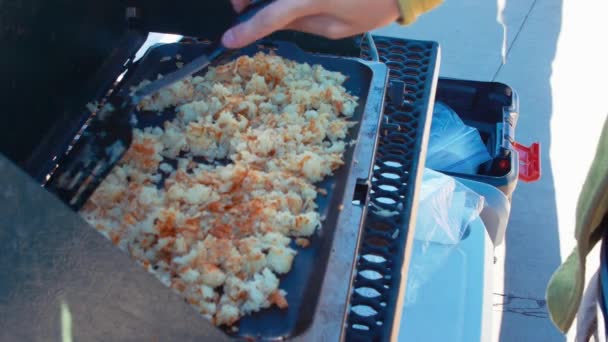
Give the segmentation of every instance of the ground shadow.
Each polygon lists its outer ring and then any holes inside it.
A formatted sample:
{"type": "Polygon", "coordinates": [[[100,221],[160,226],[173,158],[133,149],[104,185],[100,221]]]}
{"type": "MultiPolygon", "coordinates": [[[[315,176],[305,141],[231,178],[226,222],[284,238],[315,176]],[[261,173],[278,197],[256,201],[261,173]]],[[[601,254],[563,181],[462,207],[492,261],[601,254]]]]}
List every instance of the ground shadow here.
{"type": "MultiPolygon", "coordinates": [[[[513,196],[511,218],[507,231],[504,260],[504,291],[495,296],[495,310],[503,310],[499,341],[564,341],[565,337],[554,327],[549,318],[545,298],[545,289],[552,274],[561,262],[558,222],[553,168],[550,161],[551,143],[552,91],[551,87],[552,63],[555,57],[562,20],[562,1],[535,0],[532,4],[519,32],[513,32],[519,28],[508,27],[514,39],[507,56],[507,64],[500,67],[494,80],[510,84],[520,95],[520,120],[516,131],[518,139],[525,142],[539,141],[542,145],[542,181],[532,184],[520,183],[513,196]]],[[[511,4],[507,3],[506,14],[508,19],[511,4]]]]}

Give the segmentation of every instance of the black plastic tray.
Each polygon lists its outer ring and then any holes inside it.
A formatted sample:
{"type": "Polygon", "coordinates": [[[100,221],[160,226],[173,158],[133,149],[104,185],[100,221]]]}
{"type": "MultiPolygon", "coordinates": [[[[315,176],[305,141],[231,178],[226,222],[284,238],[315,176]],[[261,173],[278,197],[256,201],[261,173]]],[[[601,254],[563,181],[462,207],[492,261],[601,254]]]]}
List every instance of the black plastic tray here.
{"type": "MultiPolygon", "coordinates": [[[[376,154],[368,211],[361,238],[348,318],[345,337],[345,341],[381,341],[396,340],[399,329],[412,243],[417,213],[418,190],[424,167],[439,67],[440,53],[439,45],[433,42],[374,36],[381,60],[390,68],[390,81],[396,88],[388,93],[402,96],[386,101],[378,147],[376,154]],[[376,213],[381,209],[395,214],[389,217],[376,213]]],[[[368,46],[363,44],[363,57],[369,58],[368,46]]]]}
{"type": "MultiPolygon", "coordinates": [[[[327,190],[327,196],[319,195],[316,202],[321,216],[325,218],[320,229],[311,238],[311,245],[305,249],[292,244],[298,253],[294,261],[292,271],[280,278],[280,288],[286,290],[289,307],[286,311],[274,308],[266,309],[243,318],[239,321],[236,336],[269,339],[299,335],[308,328],[313,320],[330,254],[334,248],[334,239],[344,239],[344,236],[337,236],[336,231],[355,236],[353,248],[341,252],[350,254],[351,265],[342,265],[352,269],[355,262],[354,247],[361,228],[363,215],[348,218],[348,227],[341,228],[340,216],[351,214],[352,200],[355,195],[362,200],[357,206],[363,206],[368,196],[371,171],[381,112],[381,104],[384,94],[384,87],[377,87],[378,83],[385,85],[387,77],[387,67],[378,63],[369,63],[361,60],[309,54],[290,44],[276,43],[269,45],[260,45],[241,50],[228,55],[215,64],[222,63],[242,55],[253,55],[261,51],[271,52],[294,61],[321,65],[329,70],[338,71],[349,76],[344,85],[351,94],[359,97],[359,104],[351,120],[358,122],[349,132],[348,140],[356,141],[356,145],[348,148],[344,156],[345,164],[332,176],[316,186],[327,190]],[[355,149],[359,145],[366,147],[358,153],[355,157],[355,149]]],[[[121,86],[126,87],[139,84],[143,80],[156,78],[158,74],[164,74],[177,69],[175,56],[180,55],[180,62],[186,63],[204,53],[209,45],[202,43],[176,43],[157,46],[149,50],[132,71],[126,75],[121,86]],[[172,57],[169,61],[166,57],[172,57]]],[[[143,112],[135,113],[139,128],[161,125],[164,121],[172,119],[175,114],[173,110],[168,110],[160,114],[143,112]]],[[[346,291],[342,300],[344,312],[346,310],[347,296],[346,291]]],[[[348,279],[342,279],[348,285],[348,279]]]]}

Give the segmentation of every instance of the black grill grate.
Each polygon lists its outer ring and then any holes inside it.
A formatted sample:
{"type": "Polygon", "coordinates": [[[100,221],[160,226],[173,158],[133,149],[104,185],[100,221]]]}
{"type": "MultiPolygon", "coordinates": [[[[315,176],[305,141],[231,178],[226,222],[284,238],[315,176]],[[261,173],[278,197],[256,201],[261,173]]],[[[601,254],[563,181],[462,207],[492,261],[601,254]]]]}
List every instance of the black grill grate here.
{"type": "MultiPolygon", "coordinates": [[[[400,322],[395,320],[395,314],[402,304],[404,282],[401,275],[406,273],[409,259],[408,242],[413,231],[416,208],[415,204],[416,198],[415,190],[423,170],[430,123],[429,115],[434,98],[438,72],[439,48],[437,43],[374,36],[381,60],[390,67],[390,81],[400,83],[401,90],[405,86],[403,102],[387,99],[375,162],[367,216],[360,242],[345,336],[346,341],[388,341],[400,322]]],[[[362,45],[362,57],[369,58],[367,46],[362,45]]]]}

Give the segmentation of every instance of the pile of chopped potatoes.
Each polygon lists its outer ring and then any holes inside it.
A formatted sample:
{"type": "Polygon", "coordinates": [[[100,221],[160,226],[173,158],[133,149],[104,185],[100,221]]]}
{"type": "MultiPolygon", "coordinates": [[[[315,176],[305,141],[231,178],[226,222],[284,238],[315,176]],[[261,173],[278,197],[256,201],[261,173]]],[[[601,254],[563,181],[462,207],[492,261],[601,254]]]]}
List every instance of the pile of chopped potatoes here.
{"type": "Polygon", "coordinates": [[[217,325],[232,325],[242,316],[274,305],[287,309],[287,293],[280,288],[278,276],[290,271],[295,254],[294,244],[305,247],[322,222],[315,203],[318,190],[314,184],[333,174],[343,163],[343,155],[348,144],[346,140],[357,101],[342,85],[346,76],[317,66],[296,63],[277,56],[260,53],[253,57],[241,57],[232,62],[209,70],[204,77],[196,76],[177,83],[142,101],[139,108],[145,112],[175,108],[177,116],[160,127],[135,129],[133,142],[125,156],[87,202],[81,213],[98,230],[145,267],[162,282],[178,292],[203,315],[217,325]]]}

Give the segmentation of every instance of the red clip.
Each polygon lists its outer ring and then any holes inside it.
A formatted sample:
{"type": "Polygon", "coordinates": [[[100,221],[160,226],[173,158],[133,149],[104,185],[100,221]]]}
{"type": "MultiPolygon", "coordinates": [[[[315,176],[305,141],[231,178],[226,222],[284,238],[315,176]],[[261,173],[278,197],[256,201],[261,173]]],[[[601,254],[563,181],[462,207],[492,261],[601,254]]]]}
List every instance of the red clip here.
{"type": "Polygon", "coordinates": [[[540,143],[534,143],[529,147],[525,146],[513,141],[512,144],[515,149],[518,153],[519,157],[519,179],[525,182],[534,182],[539,180],[541,176],[540,147],[540,143]]]}

